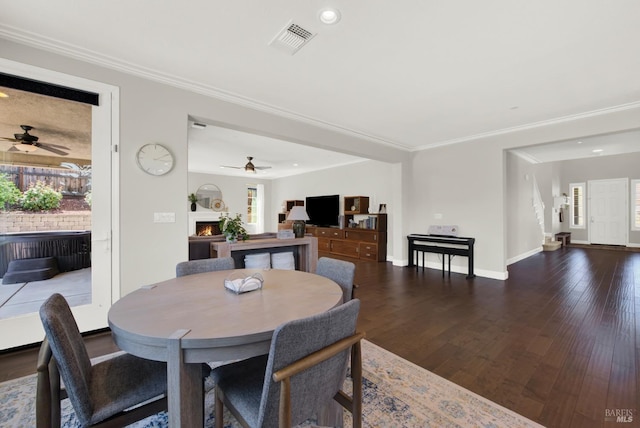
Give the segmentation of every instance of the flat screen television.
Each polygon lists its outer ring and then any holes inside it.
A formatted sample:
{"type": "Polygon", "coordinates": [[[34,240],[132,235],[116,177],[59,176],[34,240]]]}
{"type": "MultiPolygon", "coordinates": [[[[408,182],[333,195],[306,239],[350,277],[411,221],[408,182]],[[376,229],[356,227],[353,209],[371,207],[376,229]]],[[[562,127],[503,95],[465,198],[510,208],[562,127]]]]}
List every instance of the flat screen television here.
{"type": "Polygon", "coordinates": [[[340,200],[339,195],[325,195],[323,196],[318,196],[306,197],[305,208],[310,219],[306,222],[311,225],[326,227],[327,226],[339,226],[339,214],[340,216],[339,204],[340,200]]]}

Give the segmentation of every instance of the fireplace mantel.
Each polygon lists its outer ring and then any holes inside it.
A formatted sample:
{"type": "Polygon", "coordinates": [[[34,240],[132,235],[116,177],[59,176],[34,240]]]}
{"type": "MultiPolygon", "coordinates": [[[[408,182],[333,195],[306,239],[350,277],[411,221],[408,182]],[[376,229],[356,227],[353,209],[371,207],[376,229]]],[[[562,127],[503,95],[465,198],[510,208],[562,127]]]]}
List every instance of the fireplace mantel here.
{"type": "Polygon", "coordinates": [[[197,211],[193,212],[189,212],[189,236],[195,235],[196,231],[196,222],[201,221],[218,221],[223,213],[211,211],[197,211]]]}

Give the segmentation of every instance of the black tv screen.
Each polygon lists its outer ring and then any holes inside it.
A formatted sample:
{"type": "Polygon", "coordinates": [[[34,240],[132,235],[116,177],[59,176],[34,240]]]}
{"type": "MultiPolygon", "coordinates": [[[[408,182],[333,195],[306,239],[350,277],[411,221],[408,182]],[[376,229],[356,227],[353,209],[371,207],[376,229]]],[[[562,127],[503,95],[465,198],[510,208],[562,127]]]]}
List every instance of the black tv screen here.
{"type": "Polygon", "coordinates": [[[310,219],[306,223],[317,226],[338,226],[340,213],[339,208],[339,195],[326,195],[322,196],[318,196],[306,197],[305,208],[310,219]]]}

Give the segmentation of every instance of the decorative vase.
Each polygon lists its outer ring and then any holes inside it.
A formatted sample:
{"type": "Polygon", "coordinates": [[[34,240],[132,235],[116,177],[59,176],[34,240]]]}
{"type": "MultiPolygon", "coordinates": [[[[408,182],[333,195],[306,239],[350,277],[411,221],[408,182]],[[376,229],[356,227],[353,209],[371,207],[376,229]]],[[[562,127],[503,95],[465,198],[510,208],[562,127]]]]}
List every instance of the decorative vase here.
{"type": "Polygon", "coordinates": [[[296,220],[294,221],[293,222],[292,227],[294,234],[296,238],[303,238],[305,234],[305,229],[306,229],[304,221],[296,220]]]}
{"type": "Polygon", "coordinates": [[[192,202],[191,205],[191,211],[194,212],[196,211],[197,207],[195,202],[192,202]]]}
{"type": "Polygon", "coordinates": [[[237,241],[237,237],[235,236],[226,236],[226,242],[231,243],[236,243],[237,241]]]}

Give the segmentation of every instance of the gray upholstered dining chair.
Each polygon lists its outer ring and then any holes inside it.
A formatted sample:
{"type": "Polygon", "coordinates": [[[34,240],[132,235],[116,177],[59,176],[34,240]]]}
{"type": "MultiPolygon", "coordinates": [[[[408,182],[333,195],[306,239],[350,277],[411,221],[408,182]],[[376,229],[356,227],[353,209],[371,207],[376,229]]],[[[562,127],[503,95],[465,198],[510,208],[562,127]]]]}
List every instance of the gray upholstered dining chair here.
{"type": "Polygon", "coordinates": [[[213,258],[194,260],[181,262],[176,265],[176,276],[179,277],[206,272],[235,269],[235,263],[233,257],[223,257],[221,258],[213,258]]]}
{"type": "Polygon", "coordinates": [[[36,401],[36,427],[60,427],[60,400],[68,396],[81,426],[121,427],[167,409],[167,369],[165,363],[142,359],[126,353],[120,353],[99,363],[92,365],[74,317],[65,298],[59,294],[53,294],[43,304],[40,309],[40,315],[46,335],[41,347],[38,359],[36,401]],[[134,409],[127,410],[150,399],[154,400],[134,409]],[[65,390],[60,390],[60,376],[64,384],[65,390]]]}
{"type": "Polygon", "coordinates": [[[356,324],[360,306],[359,299],[354,299],[329,311],[307,318],[291,321],[280,326],[274,331],[269,354],[218,367],[212,370],[212,377],[216,385],[215,412],[216,428],[223,428],[223,409],[225,405],[243,426],[255,428],[297,425],[312,417],[332,403],[332,398],[353,414],[353,427],[361,428],[362,408],[362,371],[360,342],[365,333],[356,333],[356,324]],[[342,389],[345,382],[349,356],[351,356],[351,376],[353,380],[353,390],[351,398],[342,389]]]}
{"type": "Polygon", "coordinates": [[[355,274],[355,264],[350,262],[340,260],[327,257],[320,257],[317,263],[316,274],[323,276],[332,280],[339,284],[343,291],[343,302],[347,302],[353,298],[354,286],[353,282],[355,274]]]}

